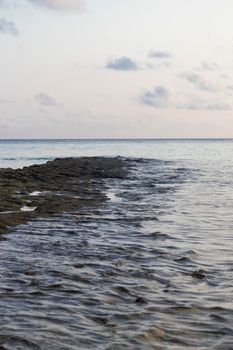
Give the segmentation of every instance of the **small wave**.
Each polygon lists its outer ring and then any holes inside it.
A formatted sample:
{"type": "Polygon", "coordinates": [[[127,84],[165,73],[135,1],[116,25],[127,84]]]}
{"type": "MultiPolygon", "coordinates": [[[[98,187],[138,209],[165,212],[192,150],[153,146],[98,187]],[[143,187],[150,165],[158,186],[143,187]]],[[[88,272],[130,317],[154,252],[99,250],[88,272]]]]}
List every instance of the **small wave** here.
{"type": "Polygon", "coordinates": [[[0,161],[14,161],[12,162],[17,161],[43,161],[52,160],[56,158],[57,157],[2,157],[1,159],[0,157],[0,161]]]}
{"type": "Polygon", "coordinates": [[[44,161],[48,160],[52,160],[56,158],[57,157],[4,157],[0,158],[0,160],[7,161],[23,161],[21,160],[28,161],[35,161],[46,160],[44,161]]]}

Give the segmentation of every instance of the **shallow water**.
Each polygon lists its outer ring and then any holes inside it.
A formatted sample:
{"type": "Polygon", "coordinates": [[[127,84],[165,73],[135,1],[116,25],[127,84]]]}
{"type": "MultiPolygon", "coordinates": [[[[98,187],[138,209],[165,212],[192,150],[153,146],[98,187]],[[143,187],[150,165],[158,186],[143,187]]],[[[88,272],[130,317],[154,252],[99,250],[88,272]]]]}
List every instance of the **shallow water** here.
{"type": "Polygon", "coordinates": [[[106,179],[105,186],[107,201],[100,207],[91,206],[83,208],[82,212],[65,214],[52,219],[40,220],[18,227],[15,232],[0,242],[1,255],[0,268],[0,343],[6,349],[70,349],[222,349],[233,349],[233,306],[232,302],[233,284],[232,236],[233,222],[233,205],[232,166],[229,153],[216,153],[217,148],[208,145],[199,148],[199,161],[196,155],[188,159],[191,149],[180,152],[174,160],[136,159],[128,160],[132,167],[128,179],[106,179]],[[203,156],[209,147],[208,157],[203,156]]]}

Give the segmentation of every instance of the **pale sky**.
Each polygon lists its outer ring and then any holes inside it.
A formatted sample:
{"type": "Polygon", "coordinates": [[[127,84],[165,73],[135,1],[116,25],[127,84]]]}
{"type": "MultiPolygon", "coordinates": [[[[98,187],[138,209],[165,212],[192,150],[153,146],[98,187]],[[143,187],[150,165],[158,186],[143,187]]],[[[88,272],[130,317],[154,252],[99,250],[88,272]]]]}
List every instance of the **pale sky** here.
{"type": "Polygon", "coordinates": [[[0,0],[0,138],[116,138],[217,137],[233,137],[233,0],[228,0],[0,0]]]}

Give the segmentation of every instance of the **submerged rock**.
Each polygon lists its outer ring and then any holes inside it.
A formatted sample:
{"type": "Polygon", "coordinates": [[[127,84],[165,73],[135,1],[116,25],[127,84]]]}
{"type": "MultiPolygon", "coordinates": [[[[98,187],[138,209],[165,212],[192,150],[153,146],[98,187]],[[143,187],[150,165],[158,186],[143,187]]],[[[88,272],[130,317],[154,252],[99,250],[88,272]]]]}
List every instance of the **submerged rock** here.
{"type": "Polygon", "coordinates": [[[9,227],[24,223],[38,216],[46,216],[66,212],[73,212],[86,205],[102,203],[106,198],[103,192],[103,178],[123,178],[126,174],[125,160],[118,158],[90,157],[83,157],[81,158],[70,158],[56,159],[40,165],[34,165],[20,169],[14,169],[8,168],[0,170],[0,233],[4,233],[8,231],[9,227]],[[32,195],[32,193],[39,193],[39,195],[32,195]]]}
{"type": "Polygon", "coordinates": [[[205,278],[205,271],[201,269],[198,270],[193,272],[191,275],[193,278],[199,279],[201,280],[205,278]]]}

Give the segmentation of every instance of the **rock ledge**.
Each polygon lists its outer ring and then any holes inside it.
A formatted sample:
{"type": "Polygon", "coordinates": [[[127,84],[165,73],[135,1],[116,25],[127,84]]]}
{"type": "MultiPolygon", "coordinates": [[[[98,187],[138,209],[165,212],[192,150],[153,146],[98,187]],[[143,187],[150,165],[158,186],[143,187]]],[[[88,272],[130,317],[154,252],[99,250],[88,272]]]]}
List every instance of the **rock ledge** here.
{"type": "Polygon", "coordinates": [[[59,158],[40,165],[34,165],[20,169],[5,168],[0,169],[0,233],[6,233],[13,226],[24,223],[34,218],[67,212],[78,211],[78,208],[88,205],[99,204],[105,200],[103,178],[124,178],[126,174],[126,161],[120,158],[88,157],[81,158],[59,158]]]}

